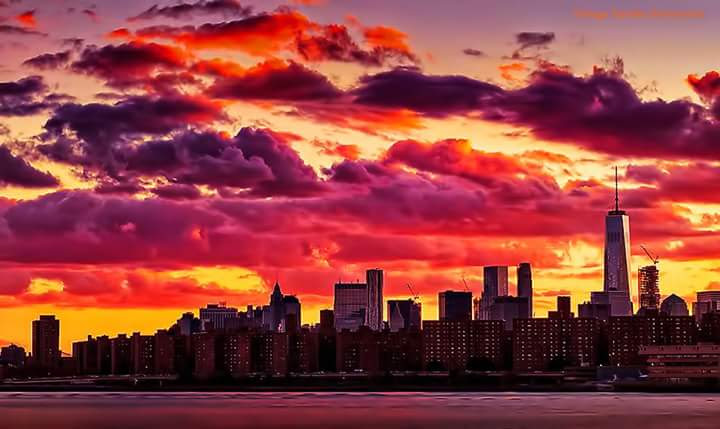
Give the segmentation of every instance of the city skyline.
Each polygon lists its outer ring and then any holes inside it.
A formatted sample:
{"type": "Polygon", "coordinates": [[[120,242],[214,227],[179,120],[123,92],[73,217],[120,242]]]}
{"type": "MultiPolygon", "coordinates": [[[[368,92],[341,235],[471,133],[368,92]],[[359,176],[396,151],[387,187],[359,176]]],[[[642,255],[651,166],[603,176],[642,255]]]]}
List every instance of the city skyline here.
{"type": "MultiPolygon", "coordinates": [[[[63,322],[62,350],[69,350],[71,338],[136,331],[146,333],[175,321],[183,313],[216,302],[235,307],[266,302],[276,284],[302,301],[302,320],[317,323],[321,309],[333,308],[335,282],[366,282],[371,323],[411,314],[404,306],[386,307],[388,302],[419,296],[423,319],[438,319],[438,292],[470,290],[481,299],[485,267],[508,265],[506,298],[478,307],[483,314],[547,313],[555,309],[555,296],[571,296],[573,304],[597,303],[586,311],[601,311],[607,289],[627,289],[637,312],[640,267],[657,265],[661,298],[657,299],[652,271],[642,271],[652,307],[673,293],[691,304],[697,291],[720,291],[720,201],[713,190],[720,174],[717,64],[710,57],[718,2],[698,0],[691,7],[704,10],[706,19],[593,20],[576,13],[576,5],[485,1],[439,3],[403,0],[237,1],[206,2],[193,0],[99,2],[0,1],[0,223],[0,343],[32,344],[29,326],[40,314],[54,314],[63,322]],[[519,289],[518,265],[532,263],[531,295],[519,289]],[[607,260],[624,261],[620,271],[606,273],[607,260]],[[374,266],[385,270],[381,283],[366,274],[374,266]],[[663,262],[649,264],[642,245],[663,262]],[[617,232],[621,246],[605,254],[617,232]],[[614,205],[617,177],[620,205],[614,205]],[[490,17],[476,13],[491,7],[490,17]]],[[[294,304],[275,300],[275,323],[294,304]]],[[[627,0],[627,9],[647,7],[643,0],[627,0]]],[[[658,0],[657,7],[678,8],[677,1],[658,0]]]]}

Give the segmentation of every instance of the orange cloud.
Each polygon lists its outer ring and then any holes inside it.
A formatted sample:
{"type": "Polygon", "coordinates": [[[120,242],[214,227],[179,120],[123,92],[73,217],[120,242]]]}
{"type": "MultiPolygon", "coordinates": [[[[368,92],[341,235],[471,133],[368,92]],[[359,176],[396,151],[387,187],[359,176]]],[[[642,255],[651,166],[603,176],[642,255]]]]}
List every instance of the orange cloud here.
{"type": "Polygon", "coordinates": [[[371,48],[390,49],[405,53],[412,56],[411,50],[407,42],[407,34],[394,28],[383,26],[377,26],[373,27],[364,28],[364,35],[366,42],[371,48]]]}
{"type": "Polygon", "coordinates": [[[504,64],[499,66],[498,68],[501,74],[501,77],[506,80],[513,82],[518,80],[512,73],[519,72],[523,72],[527,70],[527,66],[522,63],[510,63],[508,64],[504,64]]]}

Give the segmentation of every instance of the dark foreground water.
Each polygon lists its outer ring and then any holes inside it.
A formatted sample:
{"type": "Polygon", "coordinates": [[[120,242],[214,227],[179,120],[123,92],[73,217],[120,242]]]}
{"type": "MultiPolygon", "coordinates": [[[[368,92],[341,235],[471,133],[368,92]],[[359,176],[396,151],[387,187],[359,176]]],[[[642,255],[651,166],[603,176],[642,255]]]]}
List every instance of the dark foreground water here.
{"type": "Polygon", "coordinates": [[[691,429],[720,428],[720,396],[705,395],[627,394],[603,393],[547,394],[419,393],[121,393],[0,393],[0,427],[11,429],[24,428],[62,429],[77,428],[188,428],[206,429],[225,428],[306,428],[375,429],[433,428],[442,429],[472,428],[493,429],[557,429],[571,428],[592,429],[691,429]]]}

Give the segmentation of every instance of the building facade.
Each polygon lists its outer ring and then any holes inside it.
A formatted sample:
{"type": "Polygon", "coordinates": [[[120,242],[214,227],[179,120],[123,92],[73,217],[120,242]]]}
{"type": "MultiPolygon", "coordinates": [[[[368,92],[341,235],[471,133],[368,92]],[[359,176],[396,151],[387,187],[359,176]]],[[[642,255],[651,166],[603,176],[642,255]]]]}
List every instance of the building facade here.
{"type": "Polygon", "coordinates": [[[472,320],[472,292],[456,291],[445,291],[438,294],[438,312],[440,320],[472,320]]]}
{"type": "Polygon", "coordinates": [[[384,317],[383,316],[383,297],[384,275],[383,270],[375,268],[377,269],[370,269],[366,271],[366,281],[368,296],[368,305],[366,325],[372,329],[378,331],[382,329],[384,317]]]}
{"type": "Polygon", "coordinates": [[[53,315],[41,315],[38,320],[32,321],[32,351],[33,363],[42,368],[52,369],[58,366],[60,358],[59,340],[60,336],[60,321],[53,315]]]}
{"type": "Polygon", "coordinates": [[[345,329],[356,330],[365,323],[368,310],[368,296],[367,285],[362,283],[336,283],[334,287],[334,306],[333,306],[335,326],[338,331],[345,329]]]}
{"type": "Polygon", "coordinates": [[[526,297],[528,300],[528,314],[524,318],[529,318],[533,317],[533,285],[531,264],[528,262],[523,262],[518,265],[517,270],[517,293],[518,297],[526,297]]]}
{"type": "Polygon", "coordinates": [[[638,282],[639,304],[641,309],[650,309],[655,310],[659,309],[660,303],[659,278],[659,271],[655,264],[638,268],[638,282]]]}
{"type": "Polygon", "coordinates": [[[406,300],[388,300],[387,305],[388,323],[390,331],[396,332],[402,329],[409,330],[413,329],[418,331],[421,327],[421,304],[412,299],[408,299],[406,300]]]}

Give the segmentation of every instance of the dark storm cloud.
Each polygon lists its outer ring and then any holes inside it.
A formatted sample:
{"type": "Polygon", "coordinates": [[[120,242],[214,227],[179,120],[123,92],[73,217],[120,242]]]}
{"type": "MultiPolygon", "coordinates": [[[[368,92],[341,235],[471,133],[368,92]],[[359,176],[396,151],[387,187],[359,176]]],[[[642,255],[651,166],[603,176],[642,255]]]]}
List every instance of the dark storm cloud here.
{"type": "Polygon", "coordinates": [[[49,173],[40,171],[18,156],[14,156],[7,147],[0,145],[0,185],[11,185],[30,188],[34,188],[55,187],[59,185],[59,181],[49,173]]]}
{"type": "Polygon", "coordinates": [[[463,76],[457,75],[433,76],[424,74],[416,68],[397,68],[393,70],[363,77],[358,87],[350,92],[355,98],[356,103],[368,105],[409,109],[436,117],[443,117],[460,113],[464,113],[484,107],[490,99],[502,94],[503,90],[497,86],[463,76]]]}
{"type": "Polygon", "coordinates": [[[128,21],[133,21],[148,20],[158,18],[182,19],[191,18],[197,15],[209,15],[216,14],[228,17],[246,17],[252,15],[252,7],[248,6],[242,6],[238,1],[232,0],[201,0],[194,3],[179,3],[167,6],[153,5],[148,9],[137,15],[128,19],[128,21]]]}
{"type": "Polygon", "coordinates": [[[22,63],[23,65],[41,70],[48,70],[61,68],[66,65],[70,61],[71,51],[67,50],[55,53],[46,53],[30,58],[22,63]]]}
{"type": "Polygon", "coordinates": [[[277,64],[269,63],[262,64],[238,76],[230,76],[218,78],[208,91],[214,97],[230,99],[247,99],[299,101],[330,99],[340,96],[341,92],[323,75],[294,62],[288,64],[282,63],[277,64]]]}

